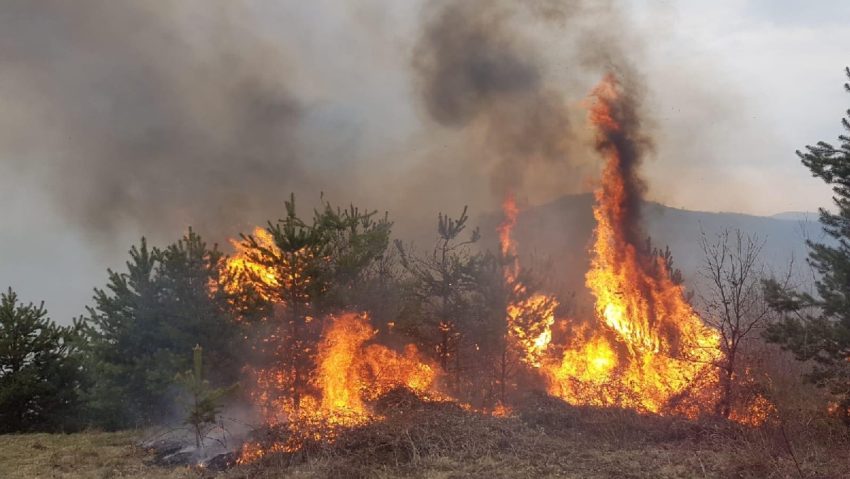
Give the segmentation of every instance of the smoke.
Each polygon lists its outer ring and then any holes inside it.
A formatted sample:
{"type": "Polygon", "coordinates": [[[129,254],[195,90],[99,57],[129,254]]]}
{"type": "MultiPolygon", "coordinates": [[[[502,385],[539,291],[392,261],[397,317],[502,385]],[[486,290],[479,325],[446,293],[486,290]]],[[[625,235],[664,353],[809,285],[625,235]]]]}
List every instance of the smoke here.
{"type": "MultiPolygon", "coordinates": [[[[479,163],[490,179],[492,192],[498,197],[518,192],[531,193],[553,186],[557,195],[586,186],[586,178],[594,174],[599,166],[586,147],[589,143],[583,105],[577,101],[587,94],[587,84],[583,79],[615,69],[637,77],[622,43],[630,41],[627,26],[615,8],[607,2],[536,0],[521,2],[482,1],[434,2],[425,11],[421,36],[414,50],[413,69],[420,99],[430,119],[440,126],[462,132],[471,148],[464,160],[479,163]],[[563,38],[554,54],[546,54],[546,38],[563,38]],[[552,70],[552,65],[569,65],[566,76],[552,70]],[[601,28],[616,30],[616,36],[600,34],[601,28]],[[548,182],[552,177],[557,178],[555,186],[548,182]]],[[[630,55],[639,54],[639,41],[630,45],[630,55]]]]}
{"type": "Polygon", "coordinates": [[[241,2],[220,2],[210,9],[206,2],[116,2],[109,0],[45,1],[11,0],[4,2],[0,16],[0,62],[7,80],[0,87],[27,105],[26,116],[17,117],[2,139],[6,145],[27,145],[6,156],[22,169],[39,169],[56,204],[74,224],[109,234],[131,221],[155,230],[163,227],[224,224],[288,188],[311,182],[304,165],[297,135],[305,109],[287,82],[294,74],[281,49],[270,45],[255,30],[241,2]]]}
{"type": "MultiPolygon", "coordinates": [[[[174,232],[191,223],[201,231],[229,235],[278,214],[290,190],[311,200],[324,190],[335,200],[362,202],[374,207],[394,206],[393,217],[412,213],[430,224],[435,211],[468,203],[478,210],[495,209],[506,192],[514,192],[520,200],[542,201],[586,189],[599,168],[581,101],[604,71],[627,68],[624,43],[633,57],[640,49],[612,3],[569,0],[426,2],[421,9],[405,8],[411,23],[392,32],[394,17],[380,18],[387,5],[363,0],[349,9],[321,3],[302,18],[280,14],[272,35],[258,26],[259,20],[273,16],[272,5],[261,2],[211,2],[197,0],[149,2],[9,0],[0,13],[0,63],[5,72],[0,87],[5,105],[0,117],[0,144],[13,174],[32,173],[64,217],[81,230],[110,238],[130,225],[145,232],[174,232]],[[390,52],[385,38],[412,34],[416,41],[390,52]],[[327,50],[348,39],[352,54],[327,50]],[[424,119],[404,117],[417,106],[423,106],[424,119]],[[315,102],[321,80],[332,93],[315,102]],[[353,133],[341,131],[340,125],[357,125],[353,133]],[[359,84],[372,84],[365,96],[359,84]],[[299,20],[316,23],[302,28],[299,20]],[[362,54],[378,51],[376,59],[362,54]]],[[[297,3],[283,3],[287,12],[306,10],[297,3]]]]}

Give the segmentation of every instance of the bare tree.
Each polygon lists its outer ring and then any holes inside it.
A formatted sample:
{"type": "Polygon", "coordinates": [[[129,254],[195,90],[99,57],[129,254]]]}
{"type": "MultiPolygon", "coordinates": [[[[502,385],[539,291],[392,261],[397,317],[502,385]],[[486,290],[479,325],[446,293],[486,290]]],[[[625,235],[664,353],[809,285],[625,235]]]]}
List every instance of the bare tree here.
{"type": "Polygon", "coordinates": [[[759,258],[764,242],[754,235],[747,235],[739,230],[732,232],[725,230],[712,239],[703,232],[701,242],[704,258],[699,274],[708,281],[705,290],[699,296],[704,320],[716,328],[720,335],[720,347],[723,354],[719,366],[721,373],[721,394],[717,406],[717,413],[728,418],[732,410],[734,387],[740,367],[742,346],[752,333],[762,326],[772,311],[765,300],[762,285],[765,270],[759,258]]]}
{"type": "Polygon", "coordinates": [[[455,393],[460,391],[462,365],[461,360],[461,345],[472,330],[469,323],[474,314],[474,302],[470,299],[479,290],[478,275],[484,256],[470,247],[480,240],[479,228],[474,228],[466,241],[459,236],[466,230],[468,218],[466,205],[457,220],[441,213],[438,216],[438,238],[430,254],[417,255],[410,247],[406,247],[397,239],[395,243],[400,256],[400,264],[410,276],[408,306],[404,313],[406,325],[401,326],[413,336],[419,338],[435,351],[441,367],[447,373],[453,368],[455,393]]]}

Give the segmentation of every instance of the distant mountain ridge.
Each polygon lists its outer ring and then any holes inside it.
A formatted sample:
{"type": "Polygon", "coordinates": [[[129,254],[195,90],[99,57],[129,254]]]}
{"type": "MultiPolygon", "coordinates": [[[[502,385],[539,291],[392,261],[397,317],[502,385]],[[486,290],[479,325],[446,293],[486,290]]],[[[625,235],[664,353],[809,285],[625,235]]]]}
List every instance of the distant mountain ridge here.
{"type": "Polygon", "coordinates": [[[782,212],[769,216],[772,218],[784,220],[801,221],[818,221],[819,217],[819,212],[793,211],[789,211],[787,212],[782,212]]]}
{"type": "MultiPolygon", "coordinates": [[[[755,235],[765,244],[760,255],[767,270],[779,274],[786,272],[792,257],[797,266],[803,265],[808,252],[805,243],[806,238],[818,241],[826,240],[815,213],[787,213],[766,217],[736,213],[701,212],[669,207],[656,202],[647,202],[642,211],[644,226],[654,245],[661,247],[669,246],[673,255],[675,267],[681,269],[689,287],[699,286],[698,272],[704,256],[700,246],[702,232],[712,238],[725,229],[739,229],[747,234],[755,235]]],[[[575,291],[582,288],[589,261],[588,249],[595,224],[592,214],[594,199],[591,194],[564,196],[548,203],[529,207],[520,212],[515,234],[524,263],[540,270],[562,283],[565,289],[575,291]]],[[[494,230],[501,220],[501,213],[492,213],[479,218],[486,247],[495,247],[495,234],[486,234],[494,230]]]]}

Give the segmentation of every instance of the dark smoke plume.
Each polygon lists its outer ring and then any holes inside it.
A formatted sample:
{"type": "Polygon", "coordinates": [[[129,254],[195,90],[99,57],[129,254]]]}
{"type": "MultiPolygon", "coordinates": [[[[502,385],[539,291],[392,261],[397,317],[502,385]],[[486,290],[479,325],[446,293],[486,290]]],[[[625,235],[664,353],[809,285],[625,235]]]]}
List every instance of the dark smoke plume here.
{"type": "Polygon", "coordinates": [[[618,204],[613,205],[616,218],[629,244],[640,246],[646,239],[645,231],[641,223],[641,206],[644,202],[647,186],[640,173],[640,167],[647,152],[653,149],[652,138],[646,135],[640,113],[641,97],[637,85],[623,85],[618,77],[610,73],[595,89],[593,95],[601,105],[594,107],[595,122],[600,130],[596,147],[612,164],[613,168],[606,172],[617,177],[615,181],[605,180],[602,189],[608,197],[618,199],[618,204]]]}
{"type": "Polygon", "coordinates": [[[625,51],[633,55],[639,51],[637,41],[625,47],[624,43],[630,41],[628,30],[611,2],[587,2],[576,0],[531,0],[523,2],[474,0],[461,2],[435,2],[425,12],[424,28],[414,52],[413,64],[421,100],[431,119],[444,127],[463,131],[482,144],[471,158],[488,168],[494,194],[500,197],[510,192],[540,189],[540,184],[529,183],[528,172],[539,167],[559,176],[560,183],[567,186],[580,184],[582,171],[590,162],[584,146],[587,127],[577,100],[587,95],[586,86],[575,79],[591,74],[600,77],[607,71],[618,70],[631,83],[641,83],[625,51]],[[535,30],[547,30],[550,35],[572,39],[567,48],[552,55],[535,35],[535,30]],[[569,64],[572,78],[555,80],[549,70],[552,64],[569,64]]]}
{"type": "Polygon", "coordinates": [[[36,116],[28,123],[39,128],[23,127],[16,133],[39,139],[44,151],[13,157],[12,161],[45,163],[46,187],[73,222],[104,232],[117,231],[123,222],[138,222],[154,230],[165,227],[226,224],[252,208],[271,200],[277,205],[291,187],[310,181],[301,162],[296,132],[304,109],[286,84],[293,71],[278,48],[272,48],[256,33],[240,2],[123,1],[103,0],[6,0],[0,8],[0,63],[7,81],[0,85],[25,96],[36,116]]]}
{"type": "MultiPolygon", "coordinates": [[[[532,162],[567,162],[571,137],[569,113],[565,99],[554,89],[549,87],[544,77],[543,64],[533,45],[518,32],[514,23],[520,12],[506,1],[466,1],[462,2],[437,2],[427,9],[424,28],[414,53],[413,64],[422,100],[431,118],[444,127],[482,131],[485,147],[478,158],[489,165],[493,189],[500,195],[523,186],[523,173],[532,162]]],[[[541,4],[535,19],[554,15],[554,11],[542,8],[541,4]]]]}
{"type": "MultiPolygon", "coordinates": [[[[86,231],[121,232],[129,223],[146,232],[173,232],[191,224],[206,232],[232,234],[280,214],[282,201],[293,191],[310,201],[324,190],[340,201],[363,201],[372,206],[395,205],[394,217],[412,213],[427,219],[446,203],[470,203],[479,210],[494,209],[505,192],[551,191],[550,197],[586,189],[585,179],[595,176],[598,161],[586,153],[590,144],[580,99],[610,65],[623,63],[624,28],[609,3],[564,0],[425,2],[412,62],[355,57],[359,77],[383,85],[376,65],[385,62],[398,70],[411,69],[421,102],[429,119],[389,151],[405,157],[406,163],[389,173],[381,166],[396,160],[374,140],[357,157],[347,147],[315,151],[340,136],[337,128],[311,123],[314,104],[298,79],[318,63],[332,63],[346,54],[319,59],[309,58],[257,26],[268,4],[209,0],[117,1],[105,0],[9,0],[0,7],[0,93],[13,100],[20,112],[6,110],[0,119],[0,138],[5,160],[17,170],[33,172],[68,221],[86,231]],[[575,38],[565,50],[548,48],[551,38],[575,38]],[[322,152],[342,159],[336,164],[322,164],[322,152]],[[553,68],[567,68],[566,76],[553,75],[553,68]]],[[[359,109],[343,106],[357,125],[378,110],[363,101],[406,101],[407,88],[396,96],[360,100],[359,109]]],[[[331,11],[316,8],[314,32],[327,36],[321,25],[329,12],[345,19],[344,27],[358,31],[356,16],[344,8],[331,11]]],[[[369,33],[353,37],[367,45],[357,53],[372,52],[371,42],[386,47],[386,38],[369,33]]],[[[343,80],[334,83],[336,101],[348,100],[343,80]]],[[[391,110],[380,133],[395,136],[391,110]]],[[[273,24],[282,31],[296,29],[283,16],[273,24]]],[[[298,2],[283,2],[296,10],[298,2]]]]}

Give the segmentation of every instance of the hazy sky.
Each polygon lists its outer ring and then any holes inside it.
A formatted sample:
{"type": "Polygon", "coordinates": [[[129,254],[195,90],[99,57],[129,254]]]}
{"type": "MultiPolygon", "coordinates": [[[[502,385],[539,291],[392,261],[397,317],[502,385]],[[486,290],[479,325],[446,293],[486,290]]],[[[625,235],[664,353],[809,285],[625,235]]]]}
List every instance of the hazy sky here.
{"type": "MultiPolygon", "coordinates": [[[[69,2],[10,0],[0,5],[0,231],[0,287],[13,286],[26,301],[45,300],[53,318],[64,322],[84,311],[93,287],[104,284],[106,267],[121,268],[129,244],[145,233],[159,243],[174,238],[189,222],[220,236],[235,234],[273,214],[255,204],[256,198],[285,198],[289,191],[328,190],[337,202],[366,199],[371,207],[430,213],[467,202],[479,210],[498,208],[490,193],[492,181],[470,165],[452,160],[463,142],[449,129],[435,127],[418,100],[410,62],[422,29],[423,1],[282,1],[202,2],[69,2]],[[128,175],[106,192],[92,186],[113,180],[90,158],[120,156],[128,175]],[[208,170],[186,171],[169,180],[172,155],[198,156],[208,170]],[[227,208],[213,202],[203,217],[180,202],[200,196],[226,196],[227,208]],[[157,184],[159,204],[140,201],[148,192],[135,191],[144,184],[157,184]],[[420,183],[409,183],[410,170],[427,172],[420,183]],[[208,216],[229,218],[227,226],[212,223],[208,216]],[[379,187],[371,179],[377,170],[382,175],[379,187]],[[439,167],[427,168],[444,151],[439,167]],[[160,204],[173,205],[164,216],[160,204]]],[[[635,0],[618,3],[628,24],[623,41],[643,75],[658,148],[645,167],[651,198],[675,207],[767,215],[785,211],[810,211],[829,202],[829,189],[808,175],[793,151],[817,140],[835,140],[850,97],[843,92],[844,66],[850,64],[850,3],[845,0],[679,0],[635,0]]],[[[545,63],[546,86],[563,81],[566,101],[581,103],[572,91],[593,83],[598,73],[579,71],[563,51],[556,27],[541,33],[529,26],[530,44],[545,63]]],[[[532,203],[579,190],[593,178],[543,175],[524,196],[532,203]]]]}

